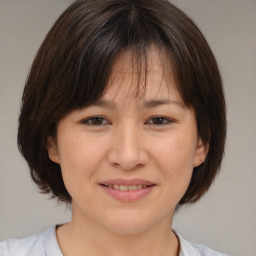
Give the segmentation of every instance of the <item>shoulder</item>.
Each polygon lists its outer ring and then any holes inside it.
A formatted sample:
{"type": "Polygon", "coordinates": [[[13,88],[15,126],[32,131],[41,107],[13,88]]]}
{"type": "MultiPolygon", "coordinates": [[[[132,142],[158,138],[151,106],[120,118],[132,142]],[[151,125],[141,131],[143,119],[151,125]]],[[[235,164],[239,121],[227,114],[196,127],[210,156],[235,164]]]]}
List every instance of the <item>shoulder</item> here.
{"type": "Polygon", "coordinates": [[[212,249],[207,246],[200,244],[190,242],[184,239],[180,234],[176,233],[179,239],[180,243],[180,252],[179,256],[229,256],[226,254],[224,254],[216,251],[212,249]]]}
{"type": "Polygon", "coordinates": [[[14,256],[18,255],[22,256],[24,255],[28,256],[33,255],[44,256],[44,247],[43,242],[45,235],[46,231],[41,233],[35,234],[25,238],[19,239],[10,239],[6,240],[1,243],[0,244],[0,255],[7,256],[14,256]]]}
{"type": "Polygon", "coordinates": [[[59,249],[55,233],[55,227],[52,227],[46,231],[29,236],[25,238],[19,239],[9,239],[4,241],[0,243],[0,255],[3,256],[46,256],[51,255],[62,256],[59,249]]]}

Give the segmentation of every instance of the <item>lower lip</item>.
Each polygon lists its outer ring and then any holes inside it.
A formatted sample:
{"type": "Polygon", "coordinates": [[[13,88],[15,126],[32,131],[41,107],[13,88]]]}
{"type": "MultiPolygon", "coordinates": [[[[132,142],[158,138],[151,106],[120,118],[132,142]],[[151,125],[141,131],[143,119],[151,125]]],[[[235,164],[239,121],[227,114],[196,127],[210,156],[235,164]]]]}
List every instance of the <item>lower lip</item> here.
{"type": "Polygon", "coordinates": [[[147,188],[137,190],[129,191],[122,191],[113,189],[105,186],[101,186],[107,194],[121,201],[126,202],[131,202],[139,199],[145,196],[152,191],[155,186],[145,187],[147,188]]]}

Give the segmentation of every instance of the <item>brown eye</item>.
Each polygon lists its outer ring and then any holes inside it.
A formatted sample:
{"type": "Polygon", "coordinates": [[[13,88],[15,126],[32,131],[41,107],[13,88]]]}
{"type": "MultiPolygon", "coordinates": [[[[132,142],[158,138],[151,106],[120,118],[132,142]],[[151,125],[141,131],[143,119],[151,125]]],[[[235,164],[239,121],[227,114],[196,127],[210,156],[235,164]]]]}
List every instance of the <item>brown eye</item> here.
{"type": "Polygon", "coordinates": [[[102,117],[94,116],[96,117],[91,117],[82,121],[82,123],[90,126],[99,126],[104,125],[110,123],[107,121],[102,117]]]}
{"type": "Polygon", "coordinates": [[[147,123],[151,125],[165,125],[169,124],[173,122],[172,120],[164,117],[158,116],[160,117],[154,117],[150,119],[147,123]]]}

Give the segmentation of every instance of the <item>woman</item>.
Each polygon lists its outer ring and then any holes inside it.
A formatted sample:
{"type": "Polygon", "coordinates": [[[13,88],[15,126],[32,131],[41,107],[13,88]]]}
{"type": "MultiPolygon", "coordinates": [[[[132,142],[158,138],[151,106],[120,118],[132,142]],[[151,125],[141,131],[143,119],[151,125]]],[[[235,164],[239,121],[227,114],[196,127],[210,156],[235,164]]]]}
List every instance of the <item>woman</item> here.
{"type": "Polygon", "coordinates": [[[36,56],[24,89],[21,112],[19,120],[18,142],[20,150],[29,165],[32,177],[43,193],[49,194],[61,201],[72,204],[72,222],[54,227],[45,232],[19,240],[8,240],[0,244],[0,255],[119,255],[185,256],[190,255],[224,255],[202,245],[189,243],[171,228],[174,211],[183,205],[196,202],[208,190],[220,167],[224,149],[226,129],[225,103],[220,74],[214,57],[203,35],[188,17],[169,2],[164,0],[80,0],[71,5],[58,19],[46,37],[36,56]]]}

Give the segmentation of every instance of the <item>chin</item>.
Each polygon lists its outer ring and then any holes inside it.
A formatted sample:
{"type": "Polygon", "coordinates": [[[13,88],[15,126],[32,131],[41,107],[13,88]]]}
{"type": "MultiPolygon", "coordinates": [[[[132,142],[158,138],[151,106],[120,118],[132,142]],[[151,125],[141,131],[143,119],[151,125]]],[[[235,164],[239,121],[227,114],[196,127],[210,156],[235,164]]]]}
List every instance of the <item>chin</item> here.
{"type": "Polygon", "coordinates": [[[127,214],[120,214],[112,216],[112,218],[104,222],[105,226],[110,230],[115,233],[124,235],[128,235],[141,233],[146,231],[153,225],[154,221],[147,218],[146,217],[145,215],[141,214],[131,214],[125,213],[127,214]]]}
{"type": "Polygon", "coordinates": [[[145,225],[136,224],[132,223],[133,224],[126,222],[128,223],[123,224],[119,223],[115,225],[114,224],[107,228],[109,228],[113,232],[120,235],[133,235],[137,234],[142,233],[148,230],[149,227],[145,225]]]}

